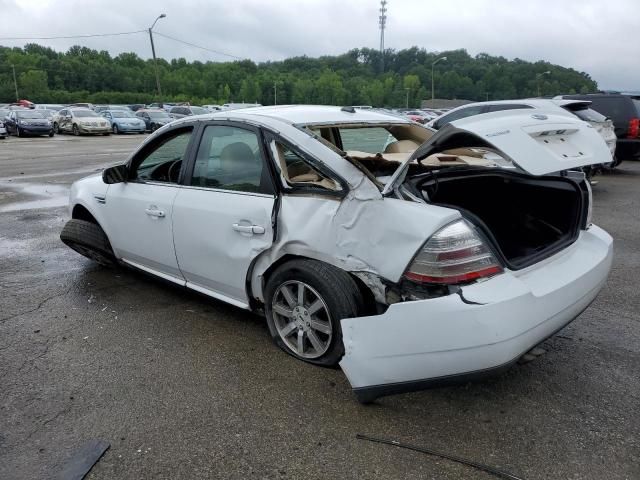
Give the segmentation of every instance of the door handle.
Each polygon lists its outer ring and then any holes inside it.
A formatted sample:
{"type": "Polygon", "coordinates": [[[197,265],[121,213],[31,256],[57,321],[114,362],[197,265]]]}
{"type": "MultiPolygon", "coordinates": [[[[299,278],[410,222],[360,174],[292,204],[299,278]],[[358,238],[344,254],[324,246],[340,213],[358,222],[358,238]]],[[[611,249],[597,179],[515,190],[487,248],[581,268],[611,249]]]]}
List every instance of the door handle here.
{"type": "Polygon", "coordinates": [[[265,234],[265,228],[261,226],[257,225],[242,225],[235,223],[231,226],[234,230],[242,233],[255,234],[265,234]]]}
{"type": "Polygon", "coordinates": [[[147,208],[146,210],[145,208],[145,213],[150,216],[158,218],[162,218],[166,216],[164,211],[153,208],[147,208]]]}

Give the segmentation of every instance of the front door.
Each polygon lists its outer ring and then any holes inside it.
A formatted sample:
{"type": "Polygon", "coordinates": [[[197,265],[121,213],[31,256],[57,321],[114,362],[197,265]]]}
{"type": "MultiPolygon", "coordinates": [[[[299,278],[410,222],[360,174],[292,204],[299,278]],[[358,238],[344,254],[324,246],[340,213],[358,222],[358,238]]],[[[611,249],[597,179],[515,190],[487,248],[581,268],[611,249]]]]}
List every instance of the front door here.
{"type": "Polygon", "coordinates": [[[250,264],[257,255],[271,246],[273,235],[271,219],[274,202],[274,191],[259,130],[232,125],[212,125],[204,128],[194,163],[193,172],[186,179],[188,183],[179,192],[174,202],[173,219],[175,248],[179,267],[190,287],[241,307],[247,307],[246,280],[250,264]]]}
{"type": "Polygon", "coordinates": [[[172,130],[157,138],[137,153],[130,163],[129,177],[127,182],[110,185],[106,196],[105,206],[107,227],[112,245],[117,256],[126,262],[170,280],[184,284],[184,279],[179,270],[174,250],[172,220],[174,201],[180,190],[179,177],[192,135],[192,126],[172,130]]]}

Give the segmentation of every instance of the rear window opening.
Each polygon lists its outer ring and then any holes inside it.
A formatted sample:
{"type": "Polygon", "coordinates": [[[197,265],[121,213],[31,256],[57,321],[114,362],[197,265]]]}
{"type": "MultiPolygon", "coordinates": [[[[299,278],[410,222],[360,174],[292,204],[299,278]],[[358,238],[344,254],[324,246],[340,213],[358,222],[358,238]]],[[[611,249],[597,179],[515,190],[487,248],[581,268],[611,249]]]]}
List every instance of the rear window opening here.
{"type": "Polygon", "coordinates": [[[564,248],[576,240],[585,214],[584,192],[576,181],[563,177],[532,177],[516,173],[489,169],[478,170],[469,168],[465,171],[443,170],[412,180],[413,187],[429,203],[459,210],[465,218],[475,224],[489,239],[507,266],[514,270],[526,267],[564,248]]]}

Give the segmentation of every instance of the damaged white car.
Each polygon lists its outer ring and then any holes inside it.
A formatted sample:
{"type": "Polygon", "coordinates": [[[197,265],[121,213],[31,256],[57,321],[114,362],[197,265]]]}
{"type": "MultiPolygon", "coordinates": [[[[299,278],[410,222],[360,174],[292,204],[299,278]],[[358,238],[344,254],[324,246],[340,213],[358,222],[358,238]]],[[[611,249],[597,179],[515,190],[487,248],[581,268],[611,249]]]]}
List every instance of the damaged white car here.
{"type": "Polygon", "coordinates": [[[70,199],[71,217],[60,238],[73,249],[104,264],[121,262],[245,309],[264,312],[272,337],[282,350],[302,360],[324,366],[341,365],[359,400],[366,403],[380,396],[462,381],[492,373],[509,365],[578,316],[596,296],[606,280],[612,261],[612,238],[591,222],[591,188],[578,167],[606,162],[610,152],[596,131],[584,122],[549,112],[500,112],[453,122],[436,132],[393,115],[347,107],[282,106],[236,110],[185,118],[157,130],[123,164],[74,183],[70,199]]]}

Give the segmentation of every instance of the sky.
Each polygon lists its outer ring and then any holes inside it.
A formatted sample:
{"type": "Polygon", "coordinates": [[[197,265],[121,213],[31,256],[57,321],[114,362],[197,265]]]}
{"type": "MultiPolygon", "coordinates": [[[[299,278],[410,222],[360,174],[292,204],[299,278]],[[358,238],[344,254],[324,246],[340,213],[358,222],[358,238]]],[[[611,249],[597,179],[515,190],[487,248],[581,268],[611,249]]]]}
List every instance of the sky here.
{"type": "MultiPolygon", "coordinates": [[[[154,31],[220,52],[257,61],[278,60],[297,55],[317,56],[343,53],[353,48],[379,47],[378,0],[141,0],[0,0],[0,46],[23,46],[28,40],[3,40],[7,37],[43,37],[138,31],[147,29],[160,13],[168,15],[157,22],[154,31]]],[[[396,49],[418,46],[433,52],[464,48],[471,54],[484,53],[532,61],[543,60],[589,73],[601,89],[640,90],[640,56],[637,33],[639,0],[388,0],[386,47],[396,49]]],[[[73,39],[32,40],[63,52],[75,43],[116,54],[133,51],[145,59],[152,55],[148,36],[145,32],[130,35],[73,39]]],[[[234,58],[189,46],[155,34],[156,51],[159,57],[206,61],[226,61],[234,58]]]]}

